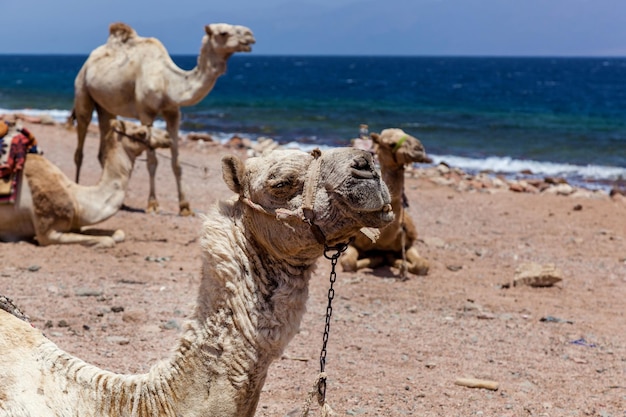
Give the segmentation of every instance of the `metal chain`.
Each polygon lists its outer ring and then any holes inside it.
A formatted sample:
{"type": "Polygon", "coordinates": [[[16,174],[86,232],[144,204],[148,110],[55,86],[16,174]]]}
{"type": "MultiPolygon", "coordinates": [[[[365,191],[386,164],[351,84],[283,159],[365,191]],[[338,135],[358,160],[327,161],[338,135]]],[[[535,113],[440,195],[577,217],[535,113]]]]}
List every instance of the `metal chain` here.
{"type": "Polygon", "coordinates": [[[401,236],[402,258],[402,264],[400,272],[400,277],[402,281],[407,280],[407,273],[408,269],[406,257],[406,246],[405,248],[406,240],[406,234],[407,232],[405,218],[405,211],[408,209],[409,205],[408,199],[403,189],[402,195],[401,230],[401,236]]]}
{"type": "MultiPolygon", "coordinates": [[[[329,336],[332,311],[332,301],[334,297],[334,290],[333,286],[336,280],[336,273],[335,269],[339,258],[343,252],[347,249],[348,245],[346,244],[339,244],[339,245],[332,247],[325,246],[324,256],[331,261],[330,284],[328,292],[328,301],[326,313],[325,327],[323,337],[323,343],[320,355],[320,372],[321,374],[325,372],[326,357],[327,351],[327,344],[329,336]],[[327,253],[334,250],[334,254],[330,255],[327,253]]],[[[322,401],[325,401],[326,387],[326,378],[324,377],[319,379],[318,392],[321,397],[322,401]]]]}

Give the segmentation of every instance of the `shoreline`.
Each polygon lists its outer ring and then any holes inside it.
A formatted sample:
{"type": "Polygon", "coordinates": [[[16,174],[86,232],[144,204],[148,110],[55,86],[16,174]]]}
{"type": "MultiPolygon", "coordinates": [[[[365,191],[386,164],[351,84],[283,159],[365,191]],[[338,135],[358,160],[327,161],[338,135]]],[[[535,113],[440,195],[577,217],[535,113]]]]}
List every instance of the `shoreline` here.
{"type": "MultiPolygon", "coordinates": [[[[599,199],[604,194],[613,198],[626,197],[626,168],[623,169],[624,177],[620,173],[616,179],[586,179],[572,180],[562,175],[549,175],[537,174],[530,169],[521,167],[515,172],[479,168],[475,166],[469,169],[453,165],[463,158],[452,156],[441,156],[433,155],[434,164],[415,165],[406,169],[412,173],[419,172],[424,176],[434,178],[438,176],[443,178],[435,181],[462,189],[474,189],[486,191],[508,188],[510,191],[536,193],[546,192],[561,195],[573,195],[599,199]]],[[[246,148],[250,154],[265,149],[271,141],[273,147],[297,147],[304,150],[313,149],[314,145],[292,142],[279,144],[271,138],[260,136],[254,141],[240,134],[224,134],[223,138],[217,140],[207,133],[181,131],[181,140],[207,142],[228,147],[246,148]]],[[[21,121],[34,124],[52,125],[65,129],[65,121],[46,112],[38,111],[24,112],[0,113],[0,120],[21,121]]],[[[90,123],[89,132],[98,133],[97,123],[90,123]]],[[[619,172],[620,167],[602,167],[608,169],[613,169],[619,172]]],[[[470,165],[476,165],[477,161],[473,160],[470,165]]],[[[532,164],[538,164],[534,161],[525,161],[532,164]]],[[[524,161],[517,161],[518,165],[524,161]]]]}

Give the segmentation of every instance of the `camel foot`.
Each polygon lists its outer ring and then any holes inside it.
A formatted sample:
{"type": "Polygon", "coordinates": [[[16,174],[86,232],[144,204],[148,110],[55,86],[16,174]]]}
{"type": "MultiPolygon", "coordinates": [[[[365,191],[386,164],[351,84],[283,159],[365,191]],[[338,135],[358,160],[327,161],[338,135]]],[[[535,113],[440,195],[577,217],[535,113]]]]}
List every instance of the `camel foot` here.
{"type": "Polygon", "coordinates": [[[116,243],[113,237],[106,236],[102,236],[90,241],[85,242],[84,245],[92,247],[96,249],[101,249],[112,248],[114,247],[116,243]]]}
{"type": "Polygon", "coordinates": [[[341,262],[342,270],[345,272],[354,272],[357,270],[356,265],[356,261],[350,259],[348,260],[342,260],[341,262]]]}
{"type": "Polygon", "coordinates": [[[353,272],[357,271],[357,267],[358,253],[357,249],[354,247],[349,245],[345,252],[341,255],[340,260],[341,265],[344,272],[353,272]]]}
{"type": "Polygon", "coordinates": [[[425,259],[421,258],[418,260],[413,260],[405,263],[402,259],[397,259],[394,263],[394,267],[398,268],[402,277],[405,277],[407,272],[416,275],[420,276],[424,276],[428,274],[429,270],[429,262],[425,259]]]}
{"type": "Polygon", "coordinates": [[[114,241],[114,242],[119,243],[125,240],[125,234],[123,230],[119,229],[118,230],[114,230],[116,231],[111,236],[114,241]]]}
{"type": "Polygon", "coordinates": [[[188,202],[181,202],[179,205],[179,215],[182,216],[193,216],[195,215],[193,211],[190,208],[190,206],[188,202]]]}
{"type": "Polygon", "coordinates": [[[155,200],[149,200],[146,210],[146,213],[154,213],[154,214],[158,213],[159,205],[157,201],[155,200]]]}
{"type": "Polygon", "coordinates": [[[425,262],[425,265],[419,265],[413,266],[410,270],[410,272],[416,275],[421,276],[425,276],[428,274],[429,270],[429,266],[427,262],[425,262]]]}

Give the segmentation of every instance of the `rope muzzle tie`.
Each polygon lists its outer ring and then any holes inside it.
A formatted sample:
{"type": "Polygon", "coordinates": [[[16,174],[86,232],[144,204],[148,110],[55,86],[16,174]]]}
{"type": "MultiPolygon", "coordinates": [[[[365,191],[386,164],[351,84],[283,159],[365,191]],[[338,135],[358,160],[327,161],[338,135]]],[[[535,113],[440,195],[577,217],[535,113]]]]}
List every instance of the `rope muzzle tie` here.
{"type": "Polygon", "coordinates": [[[304,186],[303,197],[303,204],[301,208],[302,214],[302,220],[310,226],[311,230],[319,244],[326,244],[326,239],[320,227],[315,222],[314,201],[316,192],[318,185],[321,168],[321,160],[320,162],[321,151],[316,148],[311,153],[314,159],[309,167],[304,186]]]}

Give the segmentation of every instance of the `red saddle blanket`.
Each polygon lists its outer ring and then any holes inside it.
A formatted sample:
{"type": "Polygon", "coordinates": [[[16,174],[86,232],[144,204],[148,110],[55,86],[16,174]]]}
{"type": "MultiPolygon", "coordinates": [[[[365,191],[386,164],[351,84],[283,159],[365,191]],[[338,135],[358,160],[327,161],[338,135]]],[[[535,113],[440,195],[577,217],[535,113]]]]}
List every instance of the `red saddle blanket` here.
{"type": "Polygon", "coordinates": [[[0,204],[11,204],[15,202],[17,195],[18,185],[26,158],[27,153],[37,153],[37,143],[35,138],[29,130],[25,128],[20,128],[11,134],[5,121],[0,121],[0,124],[5,124],[6,126],[0,126],[0,132],[4,132],[8,133],[4,137],[0,137],[0,204]]]}

